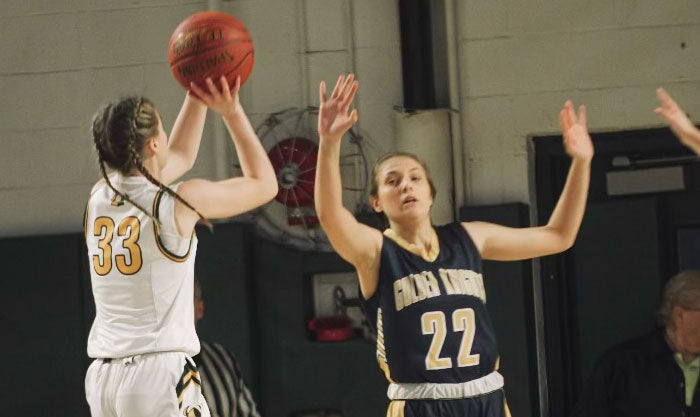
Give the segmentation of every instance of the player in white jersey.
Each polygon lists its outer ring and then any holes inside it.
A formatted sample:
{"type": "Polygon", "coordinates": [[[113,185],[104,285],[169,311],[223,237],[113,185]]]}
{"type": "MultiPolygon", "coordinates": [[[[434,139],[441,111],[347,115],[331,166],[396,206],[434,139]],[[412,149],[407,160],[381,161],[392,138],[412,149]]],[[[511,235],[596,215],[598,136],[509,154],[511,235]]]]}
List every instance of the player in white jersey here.
{"type": "Polygon", "coordinates": [[[88,340],[88,355],[94,359],[86,374],[86,395],[93,417],[209,416],[209,411],[201,394],[198,371],[191,358],[199,352],[200,346],[194,327],[193,296],[194,261],[197,245],[194,228],[199,219],[209,225],[208,219],[229,217],[262,205],[277,194],[277,180],[271,164],[239,102],[240,79],[231,91],[223,76],[219,87],[209,79],[205,89],[192,85],[176,121],[169,141],[163,129],[160,117],[152,103],[143,97],[127,97],[108,104],[94,116],[93,135],[103,178],[94,187],[85,212],[85,231],[96,315],[88,340]],[[243,173],[241,177],[217,181],[194,179],[168,186],[192,167],[200,144],[207,106],[221,115],[233,140],[243,173]]]}

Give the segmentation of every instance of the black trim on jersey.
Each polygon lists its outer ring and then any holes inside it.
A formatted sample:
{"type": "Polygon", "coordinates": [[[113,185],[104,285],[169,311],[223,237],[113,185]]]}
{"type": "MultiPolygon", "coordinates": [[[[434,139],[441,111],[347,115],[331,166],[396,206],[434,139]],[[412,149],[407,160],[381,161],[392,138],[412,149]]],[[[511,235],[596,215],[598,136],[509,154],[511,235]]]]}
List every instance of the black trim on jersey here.
{"type": "Polygon", "coordinates": [[[176,395],[178,399],[179,406],[183,405],[180,397],[183,392],[191,383],[195,383],[197,385],[201,387],[201,382],[199,378],[199,374],[196,366],[194,366],[188,361],[186,361],[183,370],[183,372],[176,387],[176,395]]]}
{"type": "MultiPolygon", "coordinates": [[[[177,262],[183,262],[187,260],[189,256],[191,250],[194,234],[194,230],[190,238],[190,243],[186,253],[182,256],[175,254],[167,249],[161,240],[156,222],[153,222],[154,233],[157,246],[162,253],[171,260],[177,262]]],[[[159,220],[159,207],[161,199],[163,195],[163,191],[161,190],[156,193],[153,205],[153,209],[152,211],[155,218],[159,220]]]]}
{"type": "Polygon", "coordinates": [[[88,199],[85,206],[84,213],[84,219],[83,224],[85,243],[87,247],[87,239],[88,239],[87,235],[88,229],[87,230],[88,224],[87,226],[88,219],[88,215],[90,199],[89,197],[88,199]]]}

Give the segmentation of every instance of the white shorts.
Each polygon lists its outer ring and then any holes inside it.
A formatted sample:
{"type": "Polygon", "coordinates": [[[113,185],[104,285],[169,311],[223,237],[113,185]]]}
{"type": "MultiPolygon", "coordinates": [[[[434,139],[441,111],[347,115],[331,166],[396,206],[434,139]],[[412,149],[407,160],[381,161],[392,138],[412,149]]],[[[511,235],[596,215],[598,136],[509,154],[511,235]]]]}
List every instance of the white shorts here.
{"type": "Polygon", "coordinates": [[[210,412],[201,392],[200,377],[193,360],[183,352],[162,352],[115,359],[95,359],[88,369],[85,382],[86,396],[93,417],[210,417],[210,412]]]}

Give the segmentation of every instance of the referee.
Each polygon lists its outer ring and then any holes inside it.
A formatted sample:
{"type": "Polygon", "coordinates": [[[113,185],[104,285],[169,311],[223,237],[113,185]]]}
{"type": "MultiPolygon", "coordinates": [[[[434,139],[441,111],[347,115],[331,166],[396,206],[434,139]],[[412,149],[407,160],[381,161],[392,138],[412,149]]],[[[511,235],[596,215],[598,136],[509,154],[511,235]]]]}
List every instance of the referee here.
{"type": "MultiPolygon", "coordinates": [[[[243,379],[239,364],[232,353],[221,344],[204,342],[200,338],[201,348],[200,353],[193,358],[198,368],[202,384],[202,392],[208,404],[212,417],[260,417],[259,413],[251,394],[243,379]]],[[[202,295],[201,284],[195,278],[194,285],[194,302],[195,324],[203,317],[204,309],[204,302],[202,295]]]]}

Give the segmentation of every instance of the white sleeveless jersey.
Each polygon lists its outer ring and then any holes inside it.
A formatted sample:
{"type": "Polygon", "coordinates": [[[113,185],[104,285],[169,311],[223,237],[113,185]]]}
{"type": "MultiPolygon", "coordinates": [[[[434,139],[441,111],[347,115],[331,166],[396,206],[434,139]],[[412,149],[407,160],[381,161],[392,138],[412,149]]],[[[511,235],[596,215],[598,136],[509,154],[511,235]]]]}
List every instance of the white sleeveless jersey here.
{"type": "Polygon", "coordinates": [[[179,351],[194,357],[201,348],[194,326],[193,293],[194,266],[197,243],[196,236],[182,237],[178,235],[174,218],[174,198],[158,189],[144,177],[113,174],[109,179],[115,187],[148,211],[152,211],[160,221],[159,234],[152,220],[132,204],[118,197],[103,180],[96,185],[88,202],[85,215],[85,231],[96,314],[88,339],[88,355],[93,358],[117,358],[152,352],[179,351]]]}

